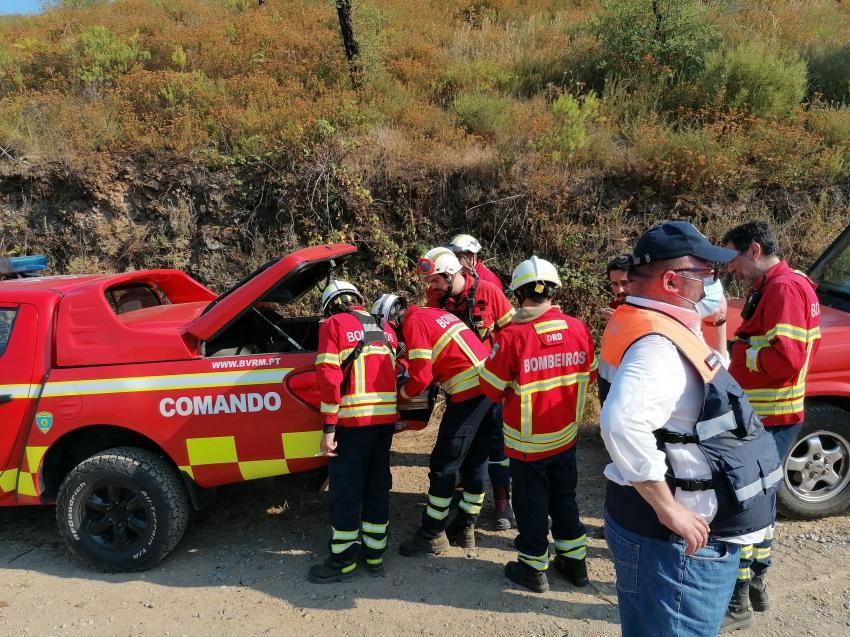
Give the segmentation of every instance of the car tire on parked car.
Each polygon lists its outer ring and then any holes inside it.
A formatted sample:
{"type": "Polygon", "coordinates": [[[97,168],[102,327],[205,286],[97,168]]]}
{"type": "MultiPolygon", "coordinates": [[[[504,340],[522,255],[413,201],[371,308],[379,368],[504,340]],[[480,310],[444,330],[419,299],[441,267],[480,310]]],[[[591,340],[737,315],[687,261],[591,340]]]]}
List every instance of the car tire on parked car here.
{"type": "Polygon", "coordinates": [[[57,521],[61,535],[75,555],[96,569],[108,572],[123,572],[140,571],[153,567],[171,552],[182,537],[188,524],[191,509],[187,490],[178,472],[166,459],[149,450],[132,447],[117,447],[100,452],[79,463],[68,475],[59,488],[56,511],[57,521]]]}
{"type": "Polygon", "coordinates": [[[806,405],[805,422],[784,461],[785,477],[784,483],[777,496],[777,509],[787,517],[801,519],[813,519],[844,512],[850,505],[850,412],[835,405],[810,400],[806,405]]]}

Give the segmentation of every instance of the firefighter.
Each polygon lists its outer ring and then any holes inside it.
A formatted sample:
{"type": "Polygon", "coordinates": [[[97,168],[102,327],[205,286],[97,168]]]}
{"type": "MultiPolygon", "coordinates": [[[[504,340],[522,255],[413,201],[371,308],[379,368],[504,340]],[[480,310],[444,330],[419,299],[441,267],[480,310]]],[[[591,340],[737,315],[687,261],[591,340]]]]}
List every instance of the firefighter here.
{"type": "Polygon", "coordinates": [[[322,293],[321,302],[325,318],[319,328],[316,367],[320,391],[323,426],[321,452],[328,457],[329,497],[332,532],[329,558],[323,563],[312,566],[309,572],[310,582],[325,583],[349,580],[359,575],[360,538],[362,532],[363,554],[369,574],[384,575],[383,554],[386,548],[391,478],[389,460],[394,424],[398,419],[395,353],[398,344],[395,332],[363,309],[363,297],[352,284],[342,281],[332,281],[322,293]]]}
{"type": "Polygon", "coordinates": [[[604,311],[606,318],[609,318],[615,309],[624,303],[629,293],[630,282],[628,277],[629,265],[628,256],[622,255],[614,258],[607,264],[607,275],[609,288],[613,297],[604,311]]]}
{"type": "Polygon", "coordinates": [[[504,289],[502,283],[498,276],[487,267],[479,257],[479,253],[481,249],[480,241],[468,234],[458,234],[451,238],[445,246],[453,251],[462,265],[469,270],[475,272],[478,276],[480,280],[488,281],[500,289],[504,289]]]}
{"type": "MultiPolygon", "coordinates": [[[[419,270],[429,285],[427,295],[429,307],[438,307],[447,309],[478,333],[479,337],[489,345],[494,331],[502,328],[509,323],[514,310],[501,287],[479,279],[476,270],[464,268],[453,251],[439,247],[431,250],[419,260],[419,270]]],[[[489,462],[489,474],[493,491],[495,524],[497,529],[506,530],[516,526],[510,498],[509,460],[504,452],[504,443],[501,428],[496,426],[492,432],[489,462]]],[[[481,248],[476,240],[468,235],[459,235],[452,239],[453,245],[465,248],[461,252],[475,253],[481,248]]]]}
{"type": "Polygon", "coordinates": [[[518,533],[515,543],[519,560],[506,564],[505,573],[510,580],[535,592],[545,592],[549,588],[546,572],[550,563],[548,532],[550,515],[557,556],[554,560],[556,569],[577,587],[588,584],[586,564],[586,531],[580,519],[575,494],[577,479],[575,439],[578,425],[584,411],[588,386],[597,377],[593,338],[584,322],[562,313],[552,302],[554,291],[562,285],[556,268],[549,262],[532,255],[514,270],[510,286],[521,306],[510,325],[496,335],[493,349],[481,372],[481,389],[493,401],[503,401],[505,450],[509,458],[518,533]]]}
{"type": "Polygon", "coordinates": [[[401,555],[411,557],[429,553],[438,554],[446,550],[450,543],[466,548],[475,547],[474,527],[483,502],[492,427],[498,426],[496,406],[482,395],[479,385],[479,369],[490,351],[458,317],[443,309],[412,306],[404,311],[403,302],[395,295],[383,295],[371,310],[377,315],[396,321],[395,329],[400,330],[407,353],[409,378],[399,389],[399,398],[403,400],[420,394],[434,382],[439,382],[447,396],[447,405],[439,426],[437,440],[429,461],[429,480],[428,503],[423,515],[421,526],[410,540],[400,546],[401,555]],[[451,523],[447,525],[452,500],[459,473],[462,477],[463,491],[456,514],[451,523]]]}
{"type": "MultiPolygon", "coordinates": [[[[781,258],[776,237],[770,226],[762,222],[749,222],[733,228],[723,238],[724,245],[738,254],[729,264],[729,270],[750,287],[741,313],[742,323],[732,339],[730,372],[745,392],[755,412],[775,441],[780,458],[784,460],[801,428],[803,420],[806,370],[819,342],[820,307],[812,282],[803,274],[794,270],[781,258]]],[[[737,582],[723,626],[723,632],[752,625],[754,618],[753,611],[764,612],[770,604],[764,580],[771,563],[772,528],[767,537],[762,543],[743,547],[737,582]]]]}

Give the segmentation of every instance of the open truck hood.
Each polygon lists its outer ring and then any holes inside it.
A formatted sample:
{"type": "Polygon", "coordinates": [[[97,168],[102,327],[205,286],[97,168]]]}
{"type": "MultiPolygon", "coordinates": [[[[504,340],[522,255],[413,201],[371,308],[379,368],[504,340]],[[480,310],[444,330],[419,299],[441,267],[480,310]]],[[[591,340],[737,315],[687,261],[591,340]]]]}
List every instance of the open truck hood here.
{"type": "Polygon", "coordinates": [[[185,332],[202,341],[208,341],[216,336],[257,302],[271,302],[285,304],[293,302],[312,289],[329,274],[332,269],[357,251],[355,246],[348,244],[328,244],[299,250],[284,257],[267,262],[251,274],[241,280],[210,303],[202,314],[185,327],[185,332]]]}

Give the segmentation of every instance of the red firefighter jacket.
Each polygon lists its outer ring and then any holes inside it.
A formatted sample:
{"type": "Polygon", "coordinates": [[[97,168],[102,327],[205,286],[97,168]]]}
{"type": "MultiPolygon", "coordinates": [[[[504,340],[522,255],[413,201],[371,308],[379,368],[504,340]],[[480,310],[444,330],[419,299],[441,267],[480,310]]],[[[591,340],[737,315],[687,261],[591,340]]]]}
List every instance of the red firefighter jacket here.
{"type": "Polygon", "coordinates": [[[479,259],[476,263],[475,269],[480,281],[487,281],[491,283],[501,290],[503,289],[502,283],[498,276],[481,261],[479,259]]]}
{"type": "MultiPolygon", "coordinates": [[[[351,365],[350,374],[343,392],[341,387],[345,376],[344,363],[363,337],[363,325],[352,313],[338,313],[323,320],[319,327],[318,340],[318,353],[315,366],[318,377],[323,423],[327,425],[358,426],[395,423],[398,419],[396,404],[396,384],[395,351],[398,345],[396,335],[390,326],[384,325],[384,334],[392,349],[381,343],[372,343],[363,347],[361,354],[351,365]]],[[[353,311],[369,316],[361,307],[355,307],[353,311]]]]}
{"type": "Polygon", "coordinates": [[[553,307],[541,315],[532,310],[520,309],[511,325],[496,334],[494,347],[481,372],[481,389],[486,396],[496,402],[503,400],[505,455],[519,460],[532,461],[560,453],[574,445],[577,428],[585,407],[587,388],[596,378],[597,362],[594,355],[594,342],[588,328],[582,321],[562,313],[559,308],[553,307]]]}
{"type": "Polygon", "coordinates": [[[803,421],[805,379],[809,363],[817,348],[820,337],[820,308],[813,284],[806,276],[792,269],[784,260],[767,272],[750,293],[761,288],[761,297],[751,318],[743,321],[732,340],[730,372],[746,393],[756,414],[760,416],[765,426],[795,424],[803,421]]]}
{"type": "MultiPolygon", "coordinates": [[[[514,309],[501,288],[485,280],[479,280],[476,290],[473,314],[475,319],[476,328],[481,339],[485,339],[494,331],[502,328],[510,322],[514,309]]],[[[427,293],[427,306],[434,308],[443,308],[464,320],[468,315],[468,293],[474,282],[474,278],[463,274],[465,281],[464,289],[460,294],[443,298],[443,293],[429,287],[427,293]]]]}
{"type": "Polygon", "coordinates": [[[489,354],[489,348],[458,318],[446,310],[411,306],[405,314],[402,330],[407,350],[410,378],[404,386],[405,396],[416,396],[427,388],[434,380],[438,381],[453,402],[465,400],[481,394],[479,386],[479,369],[489,354]]]}

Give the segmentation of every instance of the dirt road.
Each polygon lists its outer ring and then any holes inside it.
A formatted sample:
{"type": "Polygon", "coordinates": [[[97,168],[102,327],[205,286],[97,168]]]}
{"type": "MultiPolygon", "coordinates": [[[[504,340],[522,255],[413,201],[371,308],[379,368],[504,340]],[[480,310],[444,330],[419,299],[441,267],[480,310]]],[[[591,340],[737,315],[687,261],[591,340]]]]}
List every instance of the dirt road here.
{"type": "MultiPolygon", "coordinates": [[[[391,539],[386,578],[363,577],[347,584],[316,586],[305,582],[307,567],[324,556],[328,527],[323,503],[301,504],[285,486],[271,481],[252,483],[224,490],[211,510],[194,522],[173,555],[151,572],[129,575],[103,575],[80,567],[59,543],[51,509],[0,509],[0,635],[196,636],[289,635],[410,635],[613,636],[619,634],[612,566],[600,532],[604,452],[592,429],[585,429],[580,444],[580,504],[591,538],[588,558],[593,586],[578,590],[550,572],[551,592],[541,596],[515,589],[502,575],[503,564],[512,558],[513,532],[480,531],[478,549],[469,552],[454,548],[444,556],[411,560],[397,555],[397,545],[414,530],[422,510],[432,430],[397,436],[394,444],[391,539]]],[[[850,635],[850,515],[816,522],[781,522],[775,547],[776,563],[771,576],[774,609],[760,617],[755,629],[736,633],[741,637],[828,636],[850,635]]]]}

